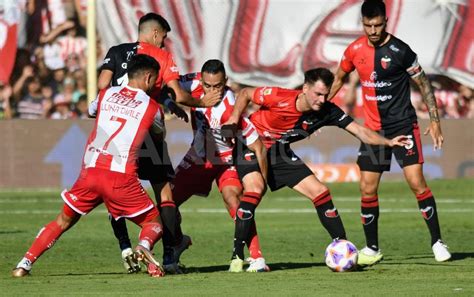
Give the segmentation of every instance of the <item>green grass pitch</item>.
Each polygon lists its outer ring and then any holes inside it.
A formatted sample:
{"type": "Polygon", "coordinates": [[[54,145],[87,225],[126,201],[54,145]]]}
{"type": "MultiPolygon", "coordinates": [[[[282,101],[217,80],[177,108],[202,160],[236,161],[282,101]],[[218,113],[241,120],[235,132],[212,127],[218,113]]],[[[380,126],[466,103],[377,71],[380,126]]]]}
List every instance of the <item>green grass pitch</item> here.
{"type": "MultiPolygon", "coordinates": [[[[215,190],[208,198],[193,197],[182,208],[184,232],[192,236],[193,244],[181,257],[188,270],[187,275],[169,275],[155,280],[143,273],[132,275],[125,274],[121,263],[120,254],[103,206],[86,216],[72,229],[61,237],[54,247],[43,255],[34,266],[31,277],[20,279],[11,278],[10,273],[30,245],[34,237],[43,225],[55,218],[61,207],[60,191],[0,191],[0,296],[7,296],[97,296],[347,296],[474,296],[474,180],[437,180],[428,182],[437,200],[443,237],[453,255],[453,260],[446,263],[435,263],[429,242],[429,233],[417,208],[416,200],[404,182],[383,182],[379,193],[381,210],[379,225],[379,236],[385,259],[379,264],[363,271],[333,274],[324,264],[324,250],[331,240],[320,224],[311,202],[288,189],[266,194],[257,211],[256,217],[262,250],[272,272],[256,274],[249,273],[233,274],[226,272],[232,251],[233,223],[224,209],[222,200],[215,190]]],[[[343,184],[329,184],[335,204],[340,211],[349,239],[361,248],[365,245],[359,215],[358,184],[343,184]]],[[[135,244],[138,228],[129,222],[129,230],[135,244]]],[[[161,260],[161,242],[156,247],[157,258],[161,260]]]]}

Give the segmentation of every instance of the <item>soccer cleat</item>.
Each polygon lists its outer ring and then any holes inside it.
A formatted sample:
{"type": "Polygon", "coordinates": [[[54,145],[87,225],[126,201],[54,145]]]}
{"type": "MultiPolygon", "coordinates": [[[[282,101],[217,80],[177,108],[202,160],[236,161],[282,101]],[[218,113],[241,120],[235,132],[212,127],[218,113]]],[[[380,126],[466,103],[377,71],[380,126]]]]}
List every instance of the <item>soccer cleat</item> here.
{"type": "Polygon", "coordinates": [[[147,268],[147,271],[150,276],[155,277],[161,277],[165,275],[165,273],[159,262],[154,258],[150,250],[140,245],[138,245],[135,249],[134,256],[136,261],[144,263],[147,268]]]}
{"type": "Polygon", "coordinates": [[[191,237],[187,235],[183,235],[181,242],[177,245],[173,247],[164,247],[163,264],[164,269],[167,273],[176,274],[184,274],[183,268],[180,266],[179,262],[181,254],[192,245],[191,237]]]}
{"type": "Polygon", "coordinates": [[[361,267],[366,267],[374,265],[380,262],[383,258],[383,253],[382,255],[380,248],[377,252],[373,250],[368,247],[365,247],[359,251],[357,262],[357,265],[361,267]]]}
{"type": "Polygon", "coordinates": [[[29,276],[31,271],[24,268],[20,267],[17,268],[15,268],[12,272],[12,276],[15,277],[22,277],[29,276]]]}
{"type": "Polygon", "coordinates": [[[266,265],[265,260],[263,257],[256,258],[256,259],[250,257],[245,260],[250,264],[249,267],[245,270],[248,272],[269,272],[270,270],[270,268],[266,265]]]}
{"type": "Polygon", "coordinates": [[[231,260],[230,266],[228,271],[231,272],[240,273],[238,272],[243,272],[243,267],[244,261],[242,260],[238,257],[235,257],[237,258],[231,260]]]}
{"type": "Polygon", "coordinates": [[[438,240],[432,247],[432,248],[435,258],[436,261],[441,262],[448,261],[451,257],[451,255],[446,244],[441,240],[438,240]]]}
{"type": "Polygon", "coordinates": [[[137,261],[131,248],[127,248],[127,249],[122,250],[122,258],[124,267],[130,275],[131,272],[132,273],[138,273],[141,269],[139,262],[137,261]]]}

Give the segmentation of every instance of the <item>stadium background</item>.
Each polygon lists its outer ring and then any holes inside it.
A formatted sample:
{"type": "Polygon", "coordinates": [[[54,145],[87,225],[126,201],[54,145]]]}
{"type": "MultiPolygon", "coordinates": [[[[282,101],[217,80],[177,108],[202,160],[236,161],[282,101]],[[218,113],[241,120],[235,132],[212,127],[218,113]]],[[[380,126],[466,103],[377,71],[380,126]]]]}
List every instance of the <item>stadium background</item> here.
{"type": "MultiPolygon", "coordinates": [[[[115,44],[134,41],[137,37],[136,29],[139,17],[149,11],[158,12],[168,19],[172,28],[165,47],[173,53],[181,73],[198,71],[202,63],[209,58],[218,58],[224,61],[233,87],[269,85],[276,85],[293,88],[301,84],[303,71],[316,66],[335,67],[349,41],[362,34],[359,17],[360,1],[313,1],[253,0],[231,1],[203,0],[180,1],[176,0],[129,0],[115,1],[100,0],[88,2],[95,4],[97,36],[96,59],[87,55],[85,45],[73,54],[84,57],[84,63],[77,66],[85,68],[86,58],[93,70],[98,68],[108,48],[115,44]]],[[[457,103],[458,88],[474,89],[474,0],[458,1],[432,0],[386,0],[389,17],[388,30],[409,44],[419,55],[420,62],[434,82],[439,103],[445,108],[457,103]]],[[[71,185],[78,173],[86,137],[93,124],[88,120],[80,120],[76,118],[59,121],[46,120],[28,121],[20,120],[0,121],[0,132],[4,139],[1,143],[0,170],[0,188],[54,188],[71,185]]],[[[47,34],[71,18],[67,8],[74,4],[72,17],[78,17],[77,25],[86,28],[87,0],[36,0],[36,9],[49,8],[31,23],[27,9],[28,1],[4,1],[0,3],[0,58],[2,62],[0,77],[1,85],[14,85],[18,54],[25,49],[31,53],[45,46],[40,40],[32,41],[26,35],[32,24],[42,29],[41,35],[47,34]]],[[[430,137],[424,137],[425,170],[428,179],[441,178],[474,177],[474,135],[470,129],[473,125],[472,94],[463,113],[452,114],[447,110],[443,126],[446,142],[443,150],[434,152],[430,137]]],[[[335,128],[325,128],[321,133],[295,145],[297,153],[309,162],[322,181],[357,181],[359,172],[354,164],[359,143],[335,128]]],[[[168,133],[167,137],[175,166],[186,150],[191,140],[190,126],[174,119],[167,121],[168,133]]],[[[335,100],[355,116],[360,115],[360,87],[355,86],[352,105],[347,103],[344,92],[349,93],[347,86],[335,100]]],[[[53,73],[58,63],[67,68],[70,56],[61,51],[58,57],[50,55],[47,65],[53,73]]],[[[383,179],[402,179],[402,172],[394,163],[393,171],[383,179]]],[[[95,71],[88,71],[87,76],[95,80],[95,71]]],[[[427,115],[421,108],[418,115],[422,118],[427,115]]],[[[422,130],[427,126],[427,121],[421,120],[422,130]]],[[[51,43],[59,42],[62,32],[51,43]]],[[[86,36],[78,34],[83,43],[86,36]]],[[[415,89],[412,97],[418,98],[415,89]]]]}

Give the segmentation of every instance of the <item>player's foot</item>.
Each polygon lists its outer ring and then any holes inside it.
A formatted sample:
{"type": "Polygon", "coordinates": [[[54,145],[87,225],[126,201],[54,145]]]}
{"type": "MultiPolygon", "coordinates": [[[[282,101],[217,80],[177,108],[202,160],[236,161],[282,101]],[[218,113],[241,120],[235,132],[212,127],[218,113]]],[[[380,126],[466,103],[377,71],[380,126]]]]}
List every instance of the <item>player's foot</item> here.
{"type": "Polygon", "coordinates": [[[12,272],[12,276],[15,277],[23,277],[28,276],[30,275],[30,271],[20,267],[21,268],[15,268],[12,272]]]}
{"type": "Polygon", "coordinates": [[[451,255],[446,244],[441,240],[438,240],[432,247],[432,248],[435,258],[436,261],[441,262],[448,261],[451,257],[451,255]]]}
{"type": "Polygon", "coordinates": [[[238,272],[243,272],[243,267],[244,261],[242,260],[238,257],[235,257],[237,258],[231,260],[230,266],[228,271],[231,272],[240,273],[238,272]]]}
{"type": "Polygon", "coordinates": [[[245,260],[250,264],[249,267],[245,270],[248,272],[269,272],[270,270],[270,268],[266,265],[265,260],[263,257],[256,258],[256,259],[250,257],[245,260]]]}
{"type": "Polygon", "coordinates": [[[374,265],[378,263],[383,259],[383,255],[380,249],[376,251],[368,247],[365,247],[359,251],[358,256],[357,264],[361,267],[366,267],[374,265]]]}
{"type": "Polygon", "coordinates": [[[31,261],[24,257],[17,265],[15,269],[12,272],[12,276],[15,277],[23,277],[28,276],[32,268],[32,264],[31,261]]]}
{"type": "Polygon", "coordinates": [[[163,264],[164,269],[167,273],[176,274],[180,274],[184,273],[184,266],[180,265],[180,257],[182,253],[192,245],[191,237],[187,235],[183,235],[181,242],[177,245],[173,247],[164,247],[163,264]]]}
{"type": "Polygon", "coordinates": [[[122,250],[121,254],[122,258],[124,267],[128,273],[138,273],[141,269],[141,268],[139,263],[134,256],[133,250],[130,248],[129,248],[122,250]]]}
{"type": "Polygon", "coordinates": [[[161,277],[165,275],[165,273],[159,262],[154,258],[151,251],[144,247],[140,245],[138,245],[135,249],[134,256],[137,262],[141,262],[144,263],[147,268],[147,271],[150,276],[155,277],[161,277]]]}

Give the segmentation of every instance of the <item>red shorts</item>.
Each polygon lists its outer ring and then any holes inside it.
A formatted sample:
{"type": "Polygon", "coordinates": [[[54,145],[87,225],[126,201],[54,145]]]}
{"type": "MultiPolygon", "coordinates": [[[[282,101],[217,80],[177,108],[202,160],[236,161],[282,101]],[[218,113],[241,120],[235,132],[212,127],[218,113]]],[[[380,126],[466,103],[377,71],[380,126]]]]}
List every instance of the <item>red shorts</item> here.
{"type": "Polygon", "coordinates": [[[70,191],[64,190],[61,195],[66,204],[79,214],[84,215],[88,213],[103,202],[106,206],[109,212],[116,220],[122,217],[132,218],[150,211],[158,213],[154,204],[139,182],[137,176],[95,168],[88,168],[81,171],[80,175],[73,186],[70,191]]]}
{"type": "Polygon", "coordinates": [[[230,165],[214,165],[195,158],[188,153],[183,159],[176,170],[176,176],[172,183],[173,195],[173,199],[177,205],[181,204],[193,195],[204,196],[208,196],[212,188],[212,182],[215,180],[218,187],[221,192],[224,187],[229,186],[234,186],[242,189],[242,185],[240,181],[235,167],[230,165]]]}

